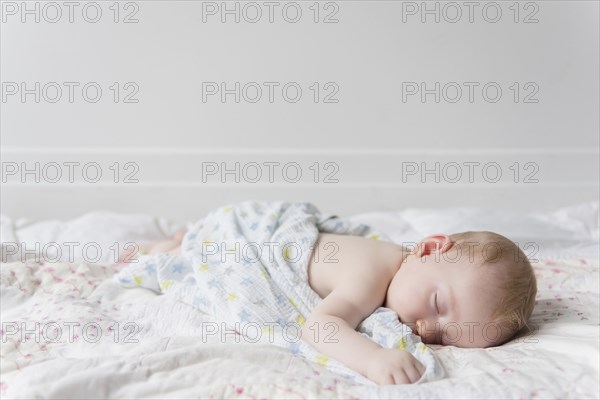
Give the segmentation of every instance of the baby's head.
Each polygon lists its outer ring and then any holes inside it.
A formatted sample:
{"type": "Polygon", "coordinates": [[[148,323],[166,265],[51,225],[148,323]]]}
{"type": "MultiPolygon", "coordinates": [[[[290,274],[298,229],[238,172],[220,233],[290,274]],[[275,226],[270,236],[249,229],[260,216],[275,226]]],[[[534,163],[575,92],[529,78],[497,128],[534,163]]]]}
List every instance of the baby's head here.
{"type": "Polygon", "coordinates": [[[526,325],[534,306],[537,289],[536,280],[531,265],[519,247],[504,236],[491,232],[464,232],[451,235],[434,235],[424,239],[407,255],[389,286],[384,306],[397,312],[402,322],[416,329],[426,344],[454,345],[460,347],[486,347],[499,345],[509,340],[526,325]]]}

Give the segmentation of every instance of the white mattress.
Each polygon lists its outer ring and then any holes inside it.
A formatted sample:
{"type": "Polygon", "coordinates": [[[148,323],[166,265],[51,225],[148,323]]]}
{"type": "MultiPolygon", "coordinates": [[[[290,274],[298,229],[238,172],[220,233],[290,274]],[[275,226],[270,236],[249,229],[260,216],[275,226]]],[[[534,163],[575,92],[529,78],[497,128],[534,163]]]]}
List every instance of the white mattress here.
{"type": "Polygon", "coordinates": [[[474,349],[434,346],[449,378],[419,385],[371,386],[355,385],[341,379],[325,369],[274,346],[238,343],[231,333],[222,340],[217,334],[202,342],[197,334],[199,324],[210,320],[195,309],[141,289],[122,289],[112,281],[112,247],[116,243],[152,241],[169,236],[181,227],[163,219],[140,215],[122,215],[104,212],[91,213],[71,221],[14,221],[2,215],[0,234],[4,249],[13,242],[22,243],[30,250],[51,243],[76,242],[73,261],[65,253],[57,263],[21,262],[19,253],[2,262],[1,283],[3,335],[2,339],[0,393],[3,398],[93,398],[116,397],[139,398],[191,397],[242,398],[538,398],[599,398],[599,266],[598,203],[594,202],[561,209],[551,213],[519,215],[473,209],[431,210],[407,209],[396,212],[363,214],[351,217],[385,232],[397,243],[412,242],[436,232],[451,233],[468,230],[494,230],[527,247],[538,277],[538,302],[532,320],[535,331],[498,348],[474,349]],[[23,339],[19,334],[7,334],[8,330],[27,321],[49,327],[67,327],[66,323],[97,323],[105,334],[95,344],[81,336],[70,343],[66,329],[57,343],[23,339]],[[103,250],[98,263],[87,263],[79,250],[86,243],[94,242],[103,250]],[[125,323],[141,329],[126,341],[125,323]],[[110,328],[116,321],[122,327],[117,341],[110,328]]]}

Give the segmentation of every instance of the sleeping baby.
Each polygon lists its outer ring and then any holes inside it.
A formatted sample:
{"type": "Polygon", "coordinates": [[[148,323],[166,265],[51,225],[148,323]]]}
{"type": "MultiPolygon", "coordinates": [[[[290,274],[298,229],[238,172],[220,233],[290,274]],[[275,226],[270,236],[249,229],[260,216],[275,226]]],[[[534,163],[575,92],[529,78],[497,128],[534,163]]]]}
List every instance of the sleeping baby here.
{"type": "MultiPolygon", "coordinates": [[[[382,305],[396,312],[403,323],[414,327],[425,344],[453,345],[459,347],[480,347],[497,346],[509,340],[525,325],[533,310],[537,288],[534,273],[526,257],[516,245],[503,236],[490,232],[465,232],[451,235],[440,234],[426,237],[411,251],[393,243],[369,240],[359,237],[319,234],[318,247],[333,243],[339,246],[339,263],[329,264],[311,262],[309,266],[309,283],[323,299],[310,315],[309,320],[324,323],[334,320],[339,326],[339,343],[314,343],[317,348],[356,369],[373,381],[382,384],[414,383],[419,379],[424,367],[408,352],[395,349],[385,349],[357,334],[353,329],[377,307],[382,305]]],[[[305,340],[310,340],[312,335],[304,335],[305,340]]]]}
{"type": "MultiPolygon", "coordinates": [[[[402,384],[419,382],[426,368],[405,346],[384,347],[356,330],[378,310],[387,309],[395,313],[397,321],[410,327],[425,344],[464,347],[488,347],[504,344],[524,327],[533,310],[537,288],[532,267],[519,247],[503,236],[490,232],[470,232],[432,235],[407,247],[367,235],[368,227],[353,225],[334,216],[323,216],[309,203],[273,203],[247,202],[214,211],[188,231],[153,247],[150,252],[156,259],[155,270],[165,264],[154,283],[142,285],[159,291],[166,286],[171,287],[176,273],[170,274],[168,264],[187,267],[197,282],[206,281],[204,293],[214,291],[218,294],[203,301],[216,315],[231,315],[230,322],[243,313],[257,320],[265,318],[263,310],[247,306],[260,302],[273,305],[272,312],[290,316],[301,325],[301,338],[321,353],[336,360],[377,384],[402,384]],[[240,245],[249,237],[267,237],[274,243],[290,243],[294,239],[294,245],[268,255],[251,252],[261,267],[256,270],[248,260],[248,253],[229,263],[221,251],[215,251],[215,245],[222,245],[221,250],[242,252],[240,245]],[[336,340],[323,340],[333,327],[336,340]],[[282,293],[269,297],[269,290],[275,288],[282,293]],[[219,271],[209,277],[211,269],[219,271]]],[[[139,287],[142,281],[140,265],[121,272],[117,278],[122,285],[135,281],[139,287]]]]}

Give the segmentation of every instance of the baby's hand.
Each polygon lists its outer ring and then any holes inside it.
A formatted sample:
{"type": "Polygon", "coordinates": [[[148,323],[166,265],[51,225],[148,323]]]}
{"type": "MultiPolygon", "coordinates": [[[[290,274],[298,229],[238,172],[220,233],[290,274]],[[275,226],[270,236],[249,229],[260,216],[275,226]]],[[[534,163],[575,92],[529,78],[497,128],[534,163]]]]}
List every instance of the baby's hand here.
{"type": "Polygon", "coordinates": [[[405,384],[417,382],[421,376],[425,371],[425,367],[411,354],[404,350],[380,348],[373,353],[368,362],[367,369],[367,378],[379,384],[405,384]]]}

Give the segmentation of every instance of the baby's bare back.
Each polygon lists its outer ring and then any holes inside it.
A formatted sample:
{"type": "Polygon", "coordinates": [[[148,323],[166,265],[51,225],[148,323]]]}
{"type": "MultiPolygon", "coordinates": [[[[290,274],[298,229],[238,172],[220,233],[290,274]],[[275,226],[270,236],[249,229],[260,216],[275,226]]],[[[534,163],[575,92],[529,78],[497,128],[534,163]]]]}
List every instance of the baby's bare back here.
{"type": "Polygon", "coordinates": [[[320,297],[324,298],[339,285],[351,286],[358,285],[364,286],[372,282],[377,282],[373,289],[377,288],[379,293],[373,293],[374,296],[382,297],[382,304],[385,297],[385,291],[400,266],[402,254],[402,247],[392,243],[353,236],[321,233],[315,245],[308,267],[309,284],[320,297]]]}

